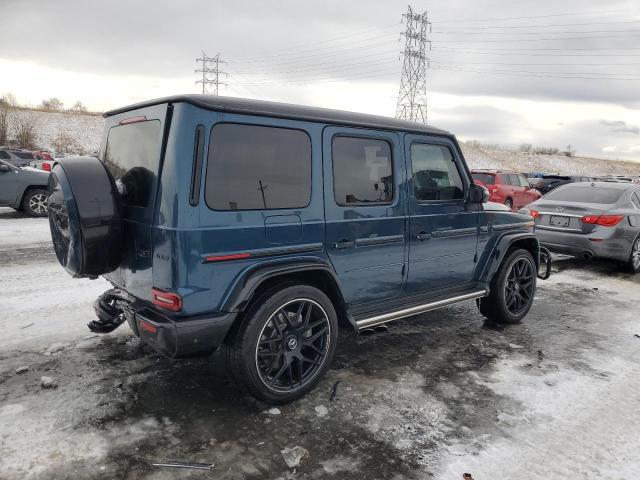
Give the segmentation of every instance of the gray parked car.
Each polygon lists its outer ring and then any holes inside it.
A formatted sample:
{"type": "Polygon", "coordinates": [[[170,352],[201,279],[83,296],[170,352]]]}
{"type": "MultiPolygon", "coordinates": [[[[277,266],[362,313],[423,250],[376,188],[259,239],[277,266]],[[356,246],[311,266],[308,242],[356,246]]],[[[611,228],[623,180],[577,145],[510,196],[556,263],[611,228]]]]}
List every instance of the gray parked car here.
{"type": "Polygon", "coordinates": [[[586,258],[599,257],[622,261],[632,273],[640,273],[640,185],[631,183],[592,182],[568,184],[560,187],[528,206],[529,212],[535,219],[537,236],[541,244],[553,252],[579,256],[586,258]]]}
{"type": "Polygon", "coordinates": [[[3,160],[15,166],[20,167],[27,166],[36,159],[32,152],[24,150],[5,148],[0,146],[0,160],[3,160]]]}
{"type": "Polygon", "coordinates": [[[7,162],[0,160],[0,206],[8,206],[26,213],[31,216],[47,216],[47,202],[48,194],[47,189],[49,172],[35,169],[31,167],[17,167],[7,162]]]}

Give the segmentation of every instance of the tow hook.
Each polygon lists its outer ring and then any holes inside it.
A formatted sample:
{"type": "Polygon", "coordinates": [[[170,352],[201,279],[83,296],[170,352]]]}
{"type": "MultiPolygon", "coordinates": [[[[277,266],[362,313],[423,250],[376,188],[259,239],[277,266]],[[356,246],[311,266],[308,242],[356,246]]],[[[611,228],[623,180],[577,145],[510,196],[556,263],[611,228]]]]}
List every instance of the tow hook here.
{"type": "Polygon", "coordinates": [[[549,250],[544,247],[540,247],[539,257],[540,261],[540,268],[538,272],[538,278],[545,280],[549,278],[551,274],[551,254],[549,250]]]}

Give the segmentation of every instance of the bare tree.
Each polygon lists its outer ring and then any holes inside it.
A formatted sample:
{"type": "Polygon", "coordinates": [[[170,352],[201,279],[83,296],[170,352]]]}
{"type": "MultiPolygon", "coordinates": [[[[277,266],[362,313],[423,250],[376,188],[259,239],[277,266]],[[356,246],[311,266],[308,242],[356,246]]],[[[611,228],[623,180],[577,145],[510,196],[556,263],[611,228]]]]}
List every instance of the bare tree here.
{"type": "Polygon", "coordinates": [[[0,100],[0,145],[6,145],[8,138],[9,125],[10,115],[13,108],[5,100],[3,96],[0,100]]]}
{"type": "Polygon", "coordinates": [[[59,131],[53,141],[53,145],[56,153],[79,154],[83,154],[85,153],[82,147],[73,134],[69,132],[65,131],[59,131]]]}
{"type": "Polygon", "coordinates": [[[15,140],[20,148],[33,149],[36,147],[37,131],[37,117],[34,112],[28,111],[16,111],[12,116],[12,124],[15,140]]]}
{"type": "Polygon", "coordinates": [[[53,97],[47,100],[43,100],[41,106],[44,110],[55,111],[55,112],[59,111],[63,109],[63,102],[59,99],[55,97],[53,97]]]}
{"type": "Polygon", "coordinates": [[[3,103],[7,105],[12,108],[18,107],[18,103],[15,97],[12,93],[8,92],[3,95],[0,99],[0,103],[3,103]]]}
{"type": "Polygon", "coordinates": [[[70,109],[70,111],[79,112],[86,112],[87,110],[86,106],[80,101],[77,101],[70,109]]]}

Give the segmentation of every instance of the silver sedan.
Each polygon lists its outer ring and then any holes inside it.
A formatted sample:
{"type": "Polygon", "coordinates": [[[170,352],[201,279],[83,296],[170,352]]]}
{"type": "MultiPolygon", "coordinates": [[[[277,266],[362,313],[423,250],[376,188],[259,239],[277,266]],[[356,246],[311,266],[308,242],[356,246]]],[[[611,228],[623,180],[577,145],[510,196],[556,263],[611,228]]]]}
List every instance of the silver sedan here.
{"type": "Polygon", "coordinates": [[[535,218],[536,232],[541,244],[553,252],[588,258],[599,257],[622,261],[630,272],[636,273],[640,272],[640,185],[629,183],[592,182],[567,184],[555,190],[528,206],[529,213],[535,218]]]}

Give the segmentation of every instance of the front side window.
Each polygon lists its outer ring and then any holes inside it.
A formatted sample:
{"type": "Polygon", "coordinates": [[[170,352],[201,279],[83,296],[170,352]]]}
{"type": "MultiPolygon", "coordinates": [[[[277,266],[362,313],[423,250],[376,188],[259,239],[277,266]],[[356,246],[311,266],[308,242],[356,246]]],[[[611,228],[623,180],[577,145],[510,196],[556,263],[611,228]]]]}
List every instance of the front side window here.
{"type": "Polygon", "coordinates": [[[149,205],[155,179],[158,173],[162,135],[160,121],[156,120],[146,121],[115,126],[109,130],[103,161],[118,185],[121,192],[123,201],[129,206],[144,207],[149,205]]]}
{"type": "Polygon", "coordinates": [[[518,179],[521,187],[529,187],[531,186],[528,180],[523,176],[520,176],[519,174],[518,179]]]}
{"type": "Polygon", "coordinates": [[[463,183],[450,149],[444,145],[412,144],[411,149],[412,177],[415,196],[418,201],[451,200],[464,198],[463,183]]]}
{"type": "Polygon", "coordinates": [[[207,164],[205,191],[205,199],[208,206],[215,210],[253,210],[295,208],[302,208],[309,204],[311,196],[311,142],[309,136],[303,131],[294,129],[225,123],[214,125],[211,134],[207,164]]]}
{"type": "Polygon", "coordinates": [[[390,145],[387,141],[376,139],[358,137],[336,136],[332,142],[332,152],[334,183],[334,194],[336,203],[343,206],[356,204],[365,205],[384,203],[390,203],[393,199],[393,175],[391,151],[390,145]]]}

